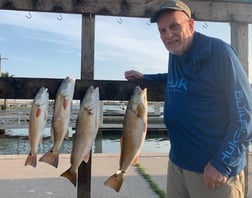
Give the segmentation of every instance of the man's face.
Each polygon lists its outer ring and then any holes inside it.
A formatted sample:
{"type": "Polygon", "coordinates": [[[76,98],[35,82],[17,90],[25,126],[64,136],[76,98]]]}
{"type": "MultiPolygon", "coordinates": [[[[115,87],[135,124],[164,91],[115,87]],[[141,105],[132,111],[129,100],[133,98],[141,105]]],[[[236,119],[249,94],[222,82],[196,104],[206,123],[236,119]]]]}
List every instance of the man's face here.
{"type": "Polygon", "coordinates": [[[182,55],[191,47],[193,39],[194,27],[194,20],[188,17],[184,12],[180,11],[164,11],[159,17],[157,21],[157,23],[160,34],[161,39],[169,52],[178,55],[182,55]]]}

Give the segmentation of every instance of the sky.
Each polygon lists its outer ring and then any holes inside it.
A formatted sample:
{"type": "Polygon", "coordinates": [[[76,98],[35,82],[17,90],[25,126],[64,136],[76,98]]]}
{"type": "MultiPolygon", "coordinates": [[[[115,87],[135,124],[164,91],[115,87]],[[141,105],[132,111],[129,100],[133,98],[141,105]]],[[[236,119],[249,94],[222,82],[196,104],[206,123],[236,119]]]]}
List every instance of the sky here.
{"type": "MultiPolygon", "coordinates": [[[[75,14],[61,14],[55,13],[33,12],[14,11],[0,10],[0,53],[3,58],[9,58],[2,60],[2,71],[7,72],[15,77],[57,78],[63,78],[70,76],[79,79],[81,66],[81,15],[75,14]]],[[[98,80],[124,80],[124,72],[130,69],[134,69],[144,73],[160,73],[167,72],[168,53],[160,39],[156,24],[150,24],[149,19],[137,18],[95,16],[95,59],[94,78],[98,80]]],[[[230,28],[228,23],[196,22],[195,27],[196,31],[222,39],[226,42],[230,44],[230,28]]],[[[249,46],[250,48],[249,61],[252,68],[252,28],[250,24],[249,29],[249,46]]]]}

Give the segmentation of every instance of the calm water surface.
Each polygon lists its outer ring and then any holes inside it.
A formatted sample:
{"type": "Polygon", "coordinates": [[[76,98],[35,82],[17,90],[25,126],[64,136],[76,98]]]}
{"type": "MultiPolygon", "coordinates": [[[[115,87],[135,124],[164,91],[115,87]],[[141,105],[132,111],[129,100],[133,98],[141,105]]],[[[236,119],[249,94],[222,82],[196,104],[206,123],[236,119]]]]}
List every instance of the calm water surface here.
{"type": "MultiPolygon", "coordinates": [[[[7,135],[0,135],[0,155],[29,154],[30,148],[28,137],[28,129],[17,129],[8,131],[7,135]]],[[[94,153],[120,153],[120,142],[121,132],[115,132],[103,132],[103,134],[99,133],[98,134],[92,149],[94,153]]],[[[142,153],[145,152],[159,152],[168,154],[170,147],[170,143],[165,132],[148,132],[146,138],[144,145],[142,149],[142,153]]],[[[38,153],[44,153],[48,151],[52,146],[52,142],[50,138],[50,129],[46,128],[44,132],[43,142],[38,149],[38,153]]],[[[71,138],[74,132],[70,127],[69,134],[69,139],[64,141],[61,148],[60,153],[70,153],[72,146],[72,138],[71,138]]],[[[252,146],[250,143],[249,150],[252,154],[252,146]]]]}
{"type": "MultiPolygon", "coordinates": [[[[21,154],[29,154],[30,148],[28,137],[28,129],[16,129],[14,130],[8,131],[7,135],[2,135],[0,138],[0,155],[21,154]]],[[[96,138],[93,148],[93,152],[98,153],[120,153],[120,140],[121,132],[103,132],[103,134],[99,133],[96,138]]],[[[170,144],[168,139],[166,133],[162,132],[152,132],[147,134],[146,139],[143,147],[142,152],[157,152],[168,153],[170,148],[170,144]]],[[[44,153],[48,151],[52,147],[52,143],[50,137],[50,130],[48,127],[45,131],[42,144],[38,147],[38,153],[44,153]]],[[[70,129],[69,139],[64,141],[61,148],[60,153],[70,153],[72,146],[72,136],[74,131],[70,129]]]]}

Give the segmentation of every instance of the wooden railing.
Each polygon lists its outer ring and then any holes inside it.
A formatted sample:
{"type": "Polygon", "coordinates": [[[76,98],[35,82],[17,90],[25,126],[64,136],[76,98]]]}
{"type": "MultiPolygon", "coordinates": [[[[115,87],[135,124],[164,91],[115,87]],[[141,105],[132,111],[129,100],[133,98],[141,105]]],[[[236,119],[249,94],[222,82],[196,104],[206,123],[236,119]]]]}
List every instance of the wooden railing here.
{"type": "MultiPolygon", "coordinates": [[[[76,80],[75,86],[74,99],[81,100],[83,97],[85,92],[90,85],[95,87],[99,87],[100,95],[100,100],[123,101],[128,101],[130,97],[135,86],[139,86],[142,88],[147,88],[148,92],[148,101],[164,101],[164,94],[166,83],[164,82],[142,81],[115,81],[93,80],[76,80]]],[[[57,79],[35,78],[12,78],[2,77],[0,80],[0,99],[33,99],[39,88],[43,87],[47,87],[49,91],[49,99],[55,99],[56,94],[57,90],[61,83],[63,79],[57,79]]],[[[79,178],[78,176],[77,197],[80,198],[89,198],[91,193],[91,173],[92,155],[92,151],[91,153],[89,162],[87,164],[83,162],[80,166],[78,172],[79,178]]]]}

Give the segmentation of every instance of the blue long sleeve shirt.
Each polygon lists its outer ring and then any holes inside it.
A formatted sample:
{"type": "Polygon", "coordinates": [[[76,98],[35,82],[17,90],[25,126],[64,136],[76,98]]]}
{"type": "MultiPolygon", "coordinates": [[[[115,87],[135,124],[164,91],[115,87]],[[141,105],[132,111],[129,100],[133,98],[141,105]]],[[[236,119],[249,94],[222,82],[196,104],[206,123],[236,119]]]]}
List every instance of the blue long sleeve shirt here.
{"type": "Polygon", "coordinates": [[[238,58],[234,51],[229,45],[218,39],[209,37],[195,32],[192,46],[184,55],[180,56],[172,54],[169,55],[168,73],[164,74],[150,75],[144,75],[144,79],[151,80],[166,80],[167,84],[164,111],[164,122],[168,130],[171,146],[169,156],[171,161],[181,168],[199,173],[203,173],[205,165],[209,162],[219,171],[226,176],[233,176],[238,174],[246,165],[246,150],[252,138],[252,91],[246,75],[238,58]]]}

